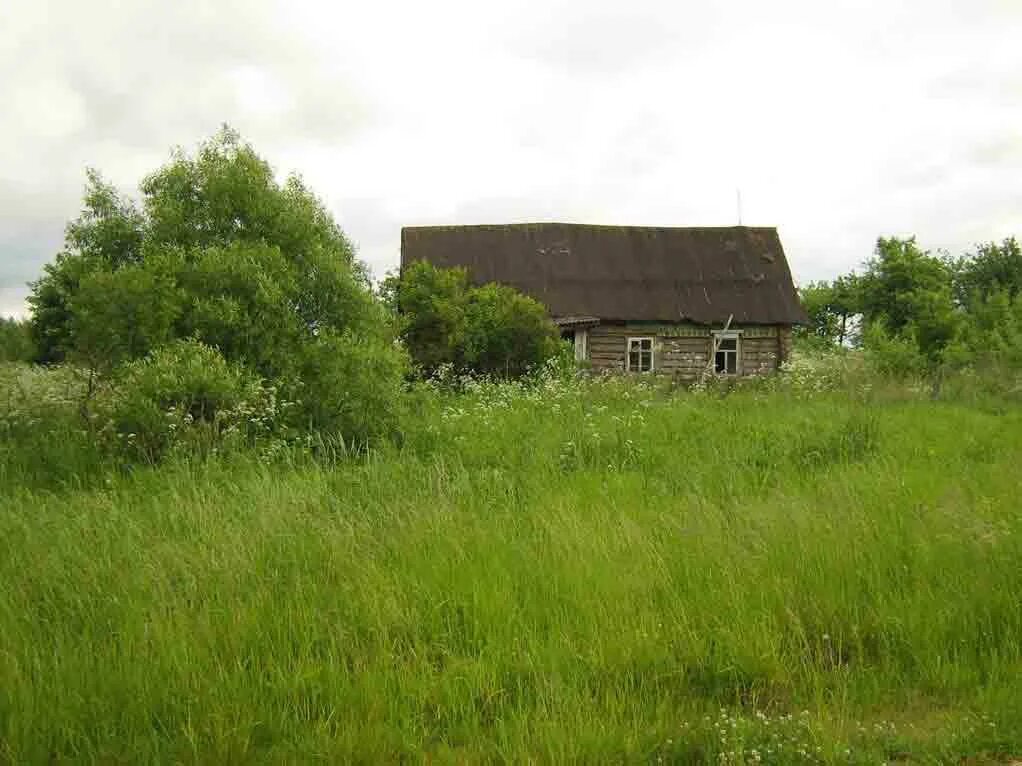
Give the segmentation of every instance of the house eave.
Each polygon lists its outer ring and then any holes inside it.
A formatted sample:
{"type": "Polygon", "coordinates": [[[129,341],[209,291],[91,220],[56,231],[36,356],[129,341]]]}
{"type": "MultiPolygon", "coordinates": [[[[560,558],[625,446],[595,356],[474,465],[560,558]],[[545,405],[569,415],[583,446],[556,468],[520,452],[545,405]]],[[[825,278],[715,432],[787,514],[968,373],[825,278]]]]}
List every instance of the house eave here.
{"type": "Polygon", "coordinates": [[[553,322],[559,327],[563,329],[583,329],[599,325],[602,320],[598,317],[592,316],[566,316],[562,317],[554,317],[553,322]]]}
{"type": "MultiPolygon", "coordinates": [[[[678,318],[620,318],[604,317],[598,321],[604,324],[625,325],[629,324],[644,325],[691,325],[703,327],[715,327],[720,326],[727,322],[727,317],[711,320],[696,319],[688,317],[678,318]]],[[[784,321],[770,320],[758,320],[736,317],[731,320],[732,325],[769,327],[774,326],[787,326],[800,323],[788,320],[784,321]]]]}

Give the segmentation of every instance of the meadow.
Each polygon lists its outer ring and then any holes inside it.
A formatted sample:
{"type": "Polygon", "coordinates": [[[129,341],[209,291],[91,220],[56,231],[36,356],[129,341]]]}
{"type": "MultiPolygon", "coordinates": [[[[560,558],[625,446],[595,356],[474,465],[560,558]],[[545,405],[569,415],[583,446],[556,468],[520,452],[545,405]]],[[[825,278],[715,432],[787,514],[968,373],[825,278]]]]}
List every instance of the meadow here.
{"type": "Polygon", "coordinates": [[[1022,756],[1022,418],[1018,391],[980,394],[966,381],[933,401],[927,388],[866,378],[835,382],[817,370],[734,388],[681,389],[656,380],[551,378],[527,383],[464,383],[458,391],[422,386],[400,443],[360,454],[267,445],[126,470],[93,451],[55,377],[36,395],[42,373],[9,368],[0,462],[0,762],[202,763],[311,762],[703,763],[750,764],[1007,763],[1022,756]],[[30,419],[13,412],[27,390],[36,410],[30,419]]]}

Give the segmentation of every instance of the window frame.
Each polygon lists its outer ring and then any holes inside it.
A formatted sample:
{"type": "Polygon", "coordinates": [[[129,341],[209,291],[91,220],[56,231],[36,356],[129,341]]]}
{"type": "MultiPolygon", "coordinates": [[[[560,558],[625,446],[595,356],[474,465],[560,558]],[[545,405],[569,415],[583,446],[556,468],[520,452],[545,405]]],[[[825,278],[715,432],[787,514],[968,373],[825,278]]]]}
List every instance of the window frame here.
{"type": "Polygon", "coordinates": [[[742,332],[738,330],[730,330],[726,331],[714,331],[711,335],[711,360],[715,376],[740,377],[742,373],[742,332]],[[717,370],[716,357],[717,353],[734,354],[735,358],[735,372],[727,372],[726,357],[723,372],[717,370]],[[718,345],[724,340],[735,340],[735,347],[733,351],[729,349],[721,350],[718,345]]]}
{"type": "Polygon", "coordinates": [[[626,372],[641,374],[651,373],[655,371],[655,346],[656,348],[655,336],[628,336],[626,341],[625,368],[626,372]],[[632,369],[631,362],[632,344],[638,341],[640,344],[638,351],[639,355],[639,369],[632,369]],[[644,341],[649,341],[649,370],[642,370],[642,355],[646,352],[642,349],[641,344],[644,341]]]}
{"type": "Polygon", "coordinates": [[[574,354],[576,362],[584,362],[588,359],[589,353],[588,347],[589,333],[588,328],[579,328],[574,330],[573,341],[574,354]]]}

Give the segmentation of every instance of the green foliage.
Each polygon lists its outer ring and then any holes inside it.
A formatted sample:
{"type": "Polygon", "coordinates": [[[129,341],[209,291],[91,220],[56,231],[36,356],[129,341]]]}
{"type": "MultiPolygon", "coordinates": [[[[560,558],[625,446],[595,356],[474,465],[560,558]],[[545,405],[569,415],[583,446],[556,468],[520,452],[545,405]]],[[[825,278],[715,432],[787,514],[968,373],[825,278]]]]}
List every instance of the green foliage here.
{"type": "Polygon", "coordinates": [[[837,318],[829,310],[832,294],[830,283],[825,282],[812,282],[800,287],[798,291],[800,301],[809,318],[808,326],[798,328],[799,332],[806,337],[818,338],[829,343],[837,336],[838,329],[837,318]]]}
{"type": "Polygon", "coordinates": [[[178,270],[179,284],[187,297],[180,323],[181,333],[201,340],[220,349],[226,358],[238,361],[267,377],[280,376],[293,364],[292,357],[305,341],[312,340],[302,319],[292,307],[297,297],[297,278],[286,256],[277,248],[262,244],[234,243],[227,246],[212,246],[183,261],[178,270]]]}
{"type": "Polygon", "coordinates": [[[300,401],[301,427],[307,432],[338,436],[346,450],[360,449],[384,437],[399,436],[404,398],[402,379],[408,368],[408,361],[403,349],[369,341],[350,331],[342,334],[328,331],[322,334],[301,352],[300,382],[289,388],[300,401]]]}
{"type": "Polygon", "coordinates": [[[874,257],[865,262],[866,271],[862,277],[862,312],[867,323],[881,322],[888,331],[898,334],[916,319],[918,306],[934,294],[950,296],[950,272],[940,259],[919,248],[914,237],[906,239],[878,238],[874,257]]]}
{"type": "MultiPolygon", "coordinates": [[[[392,392],[402,378],[403,355],[394,348],[395,333],[384,310],[373,297],[364,267],[356,261],[352,246],[320,202],[296,177],[278,185],[270,166],[233,132],[226,128],[191,156],[177,150],[169,163],[144,179],[140,207],[123,198],[91,170],[82,215],[68,226],[65,249],[34,284],[30,300],[33,332],[40,362],[68,360],[84,365],[101,381],[117,373],[118,366],[144,358],[175,340],[193,339],[216,349],[223,359],[280,390],[288,398],[297,398],[299,383],[326,400],[338,400],[325,389],[332,384],[345,391],[366,389],[366,376],[377,376],[380,390],[392,392]],[[376,367],[365,373],[349,360],[315,366],[308,360],[321,357],[327,337],[349,338],[335,349],[373,360],[376,367]]],[[[352,428],[332,435],[361,442],[370,434],[389,432],[399,404],[395,396],[388,412],[379,399],[360,416],[382,418],[376,427],[348,416],[325,418],[322,404],[304,396],[305,411],[294,418],[321,428],[352,428]]]]}
{"type": "Polygon", "coordinates": [[[1004,239],[1000,244],[993,242],[978,245],[974,253],[947,262],[954,276],[954,294],[959,304],[970,311],[999,293],[1006,293],[1010,300],[1022,293],[1022,249],[1015,237],[1004,239]]]}
{"type": "Polygon", "coordinates": [[[850,340],[865,347],[881,374],[905,377],[929,375],[938,385],[949,369],[984,369],[990,376],[1012,377],[1021,364],[1017,300],[1022,291],[1022,251],[1015,238],[978,245],[973,253],[957,258],[935,256],[919,248],[914,238],[879,238],[873,258],[866,261],[863,274],[849,274],[830,282],[810,283],[799,292],[811,321],[795,334],[801,348],[823,349],[850,340]]]}
{"type": "Polygon", "coordinates": [[[875,372],[865,362],[863,352],[832,345],[821,348],[807,348],[803,345],[798,345],[790,358],[781,364],[780,375],[751,379],[746,383],[772,390],[781,390],[800,398],[828,391],[869,391],[876,380],[875,372]]]}
{"type": "Polygon", "coordinates": [[[1022,294],[1012,295],[1007,291],[991,293],[982,301],[973,302],[970,311],[963,315],[959,336],[949,354],[950,359],[959,365],[975,364],[984,368],[1004,367],[1022,371],[1022,294]]]}
{"type": "Polygon", "coordinates": [[[465,341],[467,304],[470,291],[467,272],[462,268],[440,269],[420,260],[406,267],[401,275],[389,275],[383,286],[386,302],[400,314],[402,323],[401,336],[416,367],[427,377],[435,375],[441,365],[453,365],[460,362],[465,341]]]}
{"type": "Polygon", "coordinates": [[[886,239],[881,237],[878,241],[874,258],[866,262],[866,270],[861,279],[861,308],[865,325],[878,325],[888,335],[914,338],[921,353],[932,363],[939,363],[943,352],[955,335],[957,318],[953,306],[951,274],[944,261],[920,249],[913,238],[903,240],[895,238],[886,239]]]}
{"type": "Polygon", "coordinates": [[[108,372],[122,362],[142,357],[170,340],[174,335],[175,325],[180,316],[182,296],[173,276],[149,265],[131,264],[115,270],[97,269],[83,275],[69,303],[71,344],[67,352],[72,360],[98,371],[108,372]]]}
{"type": "Polygon", "coordinates": [[[131,201],[125,199],[93,169],[87,169],[87,182],[81,216],[66,227],[65,248],[52,263],[45,266],[43,276],[34,283],[28,301],[32,311],[31,326],[39,362],[61,362],[68,352],[76,346],[73,334],[75,313],[71,305],[83,277],[96,271],[111,270],[140,263],[144,234],[144,218],[131,201]]]}
{"type": "Polygon", "coordinates": [[[35,487],[49,489],[87,486],[109,466],[106,455],[99,448],[93,433],[81,415],[80,405],[87,388],[87,381],[75,367],[0,363],[0,487],[5,488],[0,497],[5,497],[19,487],[35,487]]]}
{"type": "Polygon", "coordinates": [[[66,226],[66,252],[78,254],[87,259],[95,259],[112,269],[141,262],[145,219],[132,201],[123,199],[111,184],[105,181],[97,170],[89,168],[87,172],[87,184],[81,217],[66,226]]]}
{"type": "Polygon", "coordinates": [[[32,289],[27,301],[31,310],[30,330],[36,352],[35,361],[52,364],[62,362],[74,344],[72,332],[73,316],[70,304],[78,289],[82,277],[93,271],[104,268],[104,263],[99,259],[80,253],[61,252],[57,255],[55,261],[44,266],[43,276],[31,285],[32,289]]]}
{"type": "Polygon", "coordinates": [[[26,362],[34,358],[35,352],[30,327],[26,321],[10,318],[0,317],[0,362],[26,362]]]}
{"type": "Polygon", "coordinates": [[[799,289],[799,297],[809,317],[809,326],[797,329],[798,336],[803,342],[810,341],[821,347],[836,345],[841,346],[853,339],[854,319],[861,311],[862,301],[860,279],[854,273],[837,278],[832,282],[823,281],[810,283],[799,289]]]}
{"type": "Polygon", "coordinates": [[[486,375],[509,378],[519,377],[534,369],[539,368],[558,353],[560,347],[559,334],[542,304],[504,285],[489,284],[470,291],[466,314],[464,363],[468,369],[486,375]]]}
{"type": "Polygon", "coordinates": [[[541,367],[560,351],[559,335],[542,304],[505,285],[490,284],[475,288],[470,286],[467,272],[463,269],[439,269],[425,262],[417,262],[407,267],[401,275],[389,277],[383,287],[385,299],[402,317],[402,337],[416,365],[428,378],[447,364],[460,372],[511,378],[518,377],[541,367]]]}
{"type": "Polygon", "coordinates": [[[158,348],[145,357],[122,366],[100,404],[103,409],[103,422],[111,429],[123,454],[152,463],[157,461],[175,446],[184,444],[189,452],[203,452],[217,445],[226,432],[238,432],[241,417],[264,393],[259,381],[237,366],[228,363],[216,349],[193,340],[183,340],[158,348]]]}
{"type": "Polygon", "coordinates": [[[882,323],[875,323],[868,326],[865,333],[864,344],[868,357],[875,368],[880,374],[902,380],[923,376],[927,370],[927,360],[921,351],[918,341],[910,334],[893,334],[887,331],[882,323]]]}

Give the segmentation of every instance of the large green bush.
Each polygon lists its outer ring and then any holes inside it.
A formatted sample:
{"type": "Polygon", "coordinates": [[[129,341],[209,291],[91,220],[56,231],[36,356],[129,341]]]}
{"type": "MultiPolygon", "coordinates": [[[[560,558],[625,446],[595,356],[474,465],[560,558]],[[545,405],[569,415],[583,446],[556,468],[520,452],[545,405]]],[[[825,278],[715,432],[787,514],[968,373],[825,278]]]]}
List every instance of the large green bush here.
{"type": "Polygon", "coordinates": [[[519,377],[540,366],[556,355],[559,347],[559,334],[541,304],[509,287],[497,284],[488,284],[470,292],[466,314],[464,361],[469,369],[485,374],[501,377],[519,377]]]}
{"type": "Polygon", "coordinates": [[[470,286],[468,273],[462,268],[442,269],[425,262],[417,262],[406,267],[400,276],[389,277],[383,288],[385,298],[401,316],[401,336],[416,366],[426,376],[435,375],[442,367],[450,367],[459,372],[516,379],[540,367],[556,355],[560,347],[558,331],[541,303],[505,285],[492,284],[476,287],[470,286]]]}
{"type": "Polygon", "coordinates": [[[295,390],[300,403],[299,412],[304,430],[343,438],[346,449],[359,448],[378,439],[397,436],[404,402],[403,377],[407,369],[407,359],[403,352],[370,342],[352,332],[339,333],[326,332],[309,346],[302,359],[301,380],[295,390]]]}
{"type": "Polygon", "coordinates": [[[453,365],[459,361],[465,337],[467,301],[470,289],[467,271],[462,268],[440,269],[420,260],[405,267],[400,275],[390,275],[381,286],[384,298],[394,312],[400,313],[401,337],[417,369],[426,376],[433,376],[443,365],[453,365]]]}
{"type": "Polygon", "coordinates": [[[256,408],[261,416],[266,409],[259,406],[266,392],[256,378],[239,366],[230,363],[214,348],[193,340],[183,340],[158,348],[146,357],[126,364],[119,368],[109,389],[105,390],[99,402],[103,422],[111,432],[122,454],[154,462],[178,445],[201,451],[219,444],[225,435],[244,433],[250,425],[246,417],[256,408]]]}
{"type": "MultiPolygon", "coordinates": [[[[290,424],[327,431],[349,442],[360,442],[393,430],[406,363],[389,316],[373,295],[365,268],[356,260],[352,246],[320,202],[296,177],[279,185],[270,166],[226,127],[192,156],[177,150],[169,163],[144,179],[138,206],[90,171],[82,215],[68,226],[65,248],[34,285],[29,301],[33,312],[31,325],[39,362],[69,361],[85,367],[96,380],[134,380],[164,365],[176,376],[198,374],[199,366],[185,364],[182,348],[202,358],[205,346],[233,371],[258,379],[295,405],[290,424]],[[204,346],[173,346],[173,360],[160,350],[184,338],[204,346]],[[359,393],[372,388],[387,395],[367,399],[359,393]],[[350,359],[327,358],[329,354],[353,354],[350,359]],[[142,368],[131,363],[147,358],[142,368]]],[[[161,452],[162,437],[142,451],[147,455],[161,452]]],[[[189,383],[179,377],[174,384],[188,389],[189,383]]]]}

